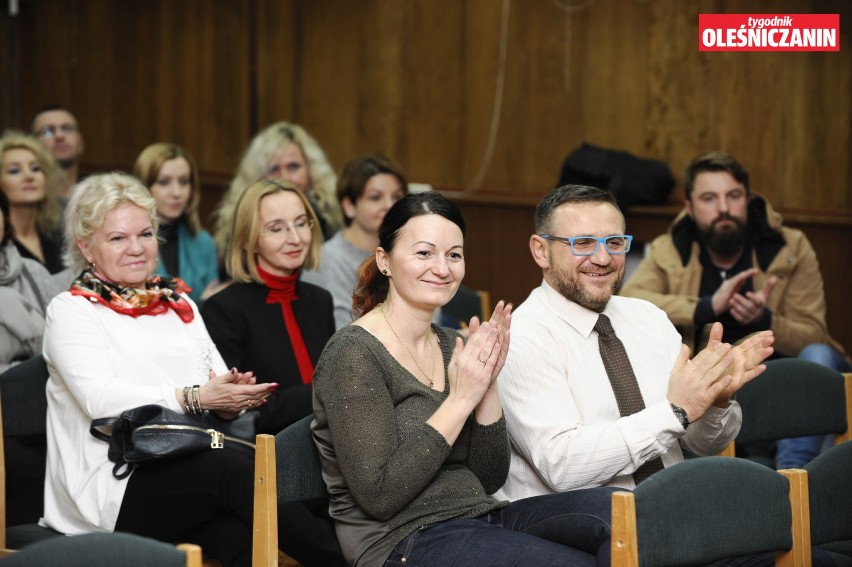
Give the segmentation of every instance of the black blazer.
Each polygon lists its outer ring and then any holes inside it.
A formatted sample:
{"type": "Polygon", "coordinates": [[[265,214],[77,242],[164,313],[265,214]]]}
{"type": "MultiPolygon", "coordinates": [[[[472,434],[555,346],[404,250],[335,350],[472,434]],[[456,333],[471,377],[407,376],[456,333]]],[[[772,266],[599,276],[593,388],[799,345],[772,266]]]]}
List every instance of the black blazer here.
{"type": "MultiPolygon", "coordinates": [[[[280,303],[266,304],[269,287],[253,283],[234,283],[206,300],[201,310],[205,324],[226,364],[241,371],[253,371],[259,382],[278,382],[280,387],[259,410],[261,414],[257,432],[275,434],[285,427],[312,412],[312,386],[303,384],[289,336],[287,332],[280,303]]],[[[299,280],[296,285],[297,299],[291,304],[312,362],[316,364],[327,342],[335,331],[331,293],[322,288],[299,280]]]]}

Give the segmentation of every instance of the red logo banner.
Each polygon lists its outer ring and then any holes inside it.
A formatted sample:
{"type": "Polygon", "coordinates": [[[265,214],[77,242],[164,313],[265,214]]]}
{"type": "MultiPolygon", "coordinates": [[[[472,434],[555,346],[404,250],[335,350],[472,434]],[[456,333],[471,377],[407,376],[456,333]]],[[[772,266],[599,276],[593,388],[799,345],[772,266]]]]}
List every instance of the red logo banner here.
{"type": "Polygon", "coordinates": [[[840,51],[839,14],[699,14],[698,33],[698,51],[840,51]]]}

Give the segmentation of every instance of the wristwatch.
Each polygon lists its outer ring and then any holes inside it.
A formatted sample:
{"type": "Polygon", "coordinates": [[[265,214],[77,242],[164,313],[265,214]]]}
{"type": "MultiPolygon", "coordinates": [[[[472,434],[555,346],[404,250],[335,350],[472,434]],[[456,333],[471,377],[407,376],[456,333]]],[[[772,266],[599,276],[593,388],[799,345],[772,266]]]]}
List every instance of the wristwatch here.
{"type": "Polygon", "coordinates": [[[673,403],[670,403],[670,407],[683,428],[685,431],[690,424],[686,411],[682,408],[673,403]]]}

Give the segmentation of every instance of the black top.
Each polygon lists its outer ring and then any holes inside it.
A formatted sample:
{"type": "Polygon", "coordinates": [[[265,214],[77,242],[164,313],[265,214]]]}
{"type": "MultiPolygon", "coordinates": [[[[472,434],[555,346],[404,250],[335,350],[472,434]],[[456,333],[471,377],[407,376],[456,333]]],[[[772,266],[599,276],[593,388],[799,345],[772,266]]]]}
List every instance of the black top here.
{"type": "MultiPolygon", "coordinates": [[[[275,434],[285,427],[312,412],[312,385],[303,384],[294,352],[286,328],[280,303],[266,304],[269,287],[253,283],[234,283],[205,301],[201,312],[208,331],[227,365],[242,371],[253,371],[259,382],[278,382],[280,387],[259,410],[261,414],[257,432],[275,434]]],[[[296,285],[297,299],[293,301],[292,306],[311,360],[316,364],[327,342],[335,331],[332,297],[325,289],[299,280],[296,285]]]]}
{"type": "Polygon", "coordinates": [[[61,233],[47,234],[39,231],[38,234],[44,256],[44,263],[38,258],[25,246],[15,238],[12,239],[16,247],[22,257],[34,260],[44,265],[51,274],[55,274],[65,269],[65,267],[62,256],[63,238],[61,233]]]}

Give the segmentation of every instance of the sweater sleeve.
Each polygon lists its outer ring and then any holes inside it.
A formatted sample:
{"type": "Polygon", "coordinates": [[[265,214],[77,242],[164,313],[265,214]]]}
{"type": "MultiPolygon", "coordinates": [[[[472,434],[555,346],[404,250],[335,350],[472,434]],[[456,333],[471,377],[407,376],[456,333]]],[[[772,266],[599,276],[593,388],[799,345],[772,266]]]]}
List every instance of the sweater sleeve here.
{"type": "Polygon", "coordinates": [[[364,511],[376,519],[387,521],[423,492],[448,457],[451,447],[440,434],[417,415],[397,415],[390,390],[393,386],[394,370],[391,357],[371,347],[354,332],[337,334],[328,345],[316,369],[314,379],[316,399],[324,407],[339,467],[354,498],[364,511]],[[403,436],[397,420],[412,420],[403,436]]]}

